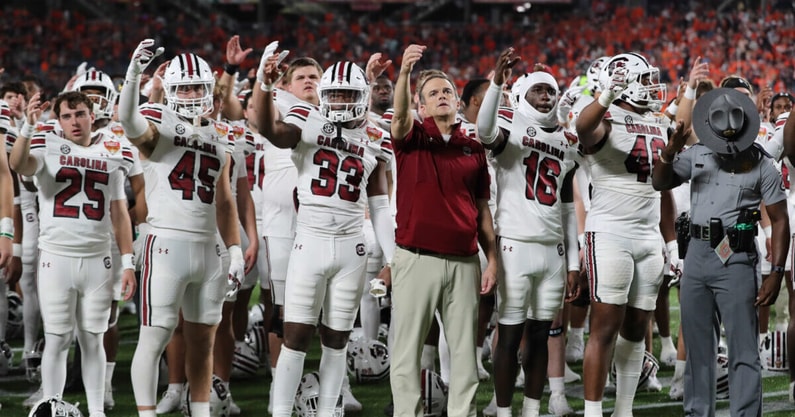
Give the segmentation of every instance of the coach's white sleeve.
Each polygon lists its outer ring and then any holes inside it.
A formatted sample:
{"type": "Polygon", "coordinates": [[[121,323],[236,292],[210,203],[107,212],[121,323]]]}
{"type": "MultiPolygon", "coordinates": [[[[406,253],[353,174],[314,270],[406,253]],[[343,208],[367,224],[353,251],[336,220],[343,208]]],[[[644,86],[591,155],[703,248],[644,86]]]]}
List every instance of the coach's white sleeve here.
{"type": "Polygon", "coordinates": [[[387,265],[391,264],[392,258],[394,254],[396,246],[395,239],[395,232],[389,206],[389,198],[385,195],[376,195],[368,198],[370,212],[370,216],[376,238],[384,254],[387,265]]]}
{"type": "Polygon", "coordinates": [[[477,117],[477,124],[478,136],[481,142],[485,144],[491,144],[497,139],[497,123],[498,107],[500,102],[502,91],[502,87],[491,81],[485,95],[477,117]]]}

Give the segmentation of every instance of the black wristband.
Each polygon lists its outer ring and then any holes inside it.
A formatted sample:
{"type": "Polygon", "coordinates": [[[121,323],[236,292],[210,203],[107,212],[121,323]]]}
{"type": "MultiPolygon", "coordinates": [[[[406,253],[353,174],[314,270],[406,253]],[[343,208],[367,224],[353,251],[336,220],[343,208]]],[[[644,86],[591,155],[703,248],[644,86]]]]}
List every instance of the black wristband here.
{"type": "Polygon", "coordinates": [[[771,269],[771,273],[774,272],[780,273],[780,274],[784,273],[785,269],[783,266],[772,266],[771,269]]]}
{"type": "Polygon", "coordinates": [[[223,67],[225,72],[230,75],[234,75],[238,72],[239,68],[239,65],[234,65],[227,63],[225,63],[223,67]]]}

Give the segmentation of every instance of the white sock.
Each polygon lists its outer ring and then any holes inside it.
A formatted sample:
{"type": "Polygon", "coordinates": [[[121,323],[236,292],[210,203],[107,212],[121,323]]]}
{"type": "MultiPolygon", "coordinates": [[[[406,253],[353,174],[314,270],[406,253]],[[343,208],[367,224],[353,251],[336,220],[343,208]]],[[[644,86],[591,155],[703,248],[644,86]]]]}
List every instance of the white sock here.
{"type": "Polygon", "coordinates": [[[535,417],[539,416],[540,412],[540,399],[533,399],[525,396],[523,400],[522,413],[522,417],[535,417]]]}
{"type": "Polygon", "coordinates": [[[572,340],[576,339],[577,340],[582,341],[584,336],[584,328],[580,328],[570,327],[568,331],[568,337],[572,340]]]}
{"type": "Polygon", "coordinates": [[[339,396],[340,395],[344,377],[347,373],[346,367],[347,359],[347,347],[340,349],[335,349],[325,346],[321,346],[322,353],[319,368],[319,381],[318,416],[333,416],[339,396]]]}
{"type": "Polygon", "coordinates": [[[632,407],[637,386],[641,374],[644,351],[644,341],[632,342],[618,335],[615,346],[614,359],[616,370],[616,391],[615,410],[613,414],[615,417],[628,416],[632,416],[632,407]]]}
{"type": "Polygon", "coordinates": [[[291,417],[294,402],[294,398],[302,377],[306,353],[304,352],[293,350],[282,345],[280,354],[277,363],[273,384],[273,417],[291,417]]]}
{"type": "Polygon", "coordinates": [[[81,349],[81,363],[82,377],[86,395],[88,409],[90,413],[99,412],[103,412],[104,408],[104,393],[106,373],[106,358],[103,343],[103,339],[104,333],[93,333],[85,331],[78,331],[78,338],[81,349]]]}
{"type": "Polygon", "coordinates": [[[157,402],[157,385],[159,370],[160,358],[164,350],[172,335],[172,330],[160,327],[146,326],[140,326],[138,343],[133,358],[130,371],[135,401],[138,406],[155,406],[157,402]]]}
{"type": "Polygon", "coordinates": [[[496,417],[512,417],[512,410],[510,406],[508,407],[497,407],[497,412],[496,417]]]}
{"type": "Polygon", "coordinates": [[[421,357],[421,368],[435,370],[435,364],[437,349],[435,346],[429,345],[425,344],[427,345],[423,345],[421,357]]]}
{"type": "Polygon", "coordinates": [[[183,383],[169,383],[167,390],[173,392],[180,393],[183,391],[184,385],[183,383]]]}
{"type": "Polygon", "coordinates": [[[49,333],[45,333],[45,347],[42,356],[41,371],[42,385],[43,397],[60,396],[63,394],[63,388],[66,381],[68,352],[73,339],[72,332],[59,335],[49,333]]]}
{"type": "Polygon", "coordinates": [[[584,417],[603,417],[602,405],[602,401],[594,401],[584,400],[584,417]]]}
{"type": "Polygon", "coordinates": [[[550,394],[553,395],[558,394],[563,395],[565,394],[564,377],[549,377],[550,394]]]}
{"type": "Polygon", "coordinates": [[[662,337],[660,338],[661,342],[661,351],[672,350],[676,350],[676,349],[673,343],[671,335],[667,337],[662,337]]]}
{"type": "Polygon", "coordinates": [[[153,410],[138,410],[138,416],[141,417],[157,417],[156,410],[152,409],[153,410]]]}
{"type": "Polygon", "coordinates": [[[105,387],[108,388],[112,387],[112,379],[116,364],[115,362],[106,362],[105,387]]]}
{"type": "Polygon", "coordinates": [[[190,407],[191,415],[193,417],[210,417],[210,407],[209,402],[190,402],[189,407],[190,407]]]}
{"type": "Polygon", "coordinates": [[[683,378],[685,371],[686,360],[677,360],[675,364],[674,374],[673,379],[682,378],[683,378]]]}

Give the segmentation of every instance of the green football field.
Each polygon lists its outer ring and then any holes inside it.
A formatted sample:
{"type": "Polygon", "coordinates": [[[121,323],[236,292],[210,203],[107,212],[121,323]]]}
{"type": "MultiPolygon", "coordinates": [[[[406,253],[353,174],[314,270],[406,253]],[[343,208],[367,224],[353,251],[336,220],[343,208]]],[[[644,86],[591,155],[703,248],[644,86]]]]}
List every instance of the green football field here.
{"type": "MultiPolygon", "coordinates": [[[[114,396],[116,404],[115,409],[105,412],[110,417],[137,417],[130,380],[130,365],[137,338],[137,319],[131,315],[122,315],[120,321],[122,342],[114,378],[114,396]]],[[[235,401],[242,409],[242,416],[267,417],[267,400],[270,378],[262,367],[257,376],[247,380],[232,381],[231,388],[235,401]]],[[[662,393],[639,392],[636,397],[634,415],[638,417],[647,417],[682,416],[681,402],[671,401],[667,395],[673,368],[662,367],[658,375],[664,387],[662,393]]],[[[0,377],[0,417],[27,417],[27,412],[20,403],[36,388],[27,382],[23,371],[13,369],[8,377],[0,377]]],[[[787,402],[788,377],[782,373],[765,373],[764,384],[765,416],[795,416],[795,407],[787,402]]],[[[389,380],[385,379],[376,384],[360,385],[353,383],[352,389],[354,394],[364,407],[362,412],[348,414],[362,416],[383,416],[383,410],[390,401],[389,380]]],[[[567,384],[567,394],[571,406],[582,416],[583,402],[582,383],[567,384]]],[[[491,399],[492,391],[491,380],[481,383],[477,396],[478,416],[491,399]]],[[[306,371],[318,369],[320,352],[319,343],[315,341],[306,360],[306,371]]],[[[671,296],[672,312],[672,333],[676,333],[678,326],[678,306],[675,290],[671,296]]],[[[64,394],[68,401],[81,403],[80,408],[86,413],[85,400],[82,392],[64,394]]],[[[611,415],[613,402],[612,391],[607,391],[604,404],[605,415],[611,415]]],[[[514,395],[514,415],[520,415],[522,396],[518,388],[514,395]]],[[[718,416],[728,416],[728,400],[718,401],[718,416]]],[[[12,340],[11,343],[15,350],[15,364],[19,362],[22,340],[12,340]]],[[[578,363],[571,366],[575,372],[582,373],[582,364],[578,363]]],[[[546,413],[547,395],[542,400],[542,413],[546,413]]],[[[659,354],[659,342],[655,337],[655,354],[659,354]]],[[[491,364],[486,361],[485,366],[490,370],[491,364]]],[[[174,413],[168,415],[177,416],[181,414],[174,413]]]]}

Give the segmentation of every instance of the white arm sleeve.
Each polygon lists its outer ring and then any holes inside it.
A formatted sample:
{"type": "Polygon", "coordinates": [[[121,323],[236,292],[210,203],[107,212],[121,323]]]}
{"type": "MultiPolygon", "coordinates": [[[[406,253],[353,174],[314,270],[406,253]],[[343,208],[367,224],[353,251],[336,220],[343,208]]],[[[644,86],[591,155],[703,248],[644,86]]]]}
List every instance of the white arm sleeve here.
{"type": "Polygon", "coordinates": [[[396,248],[395,237],[395,232],[389,206],[389,198],[385,195],[379,195],[368,198],[370,212],[370,216],[376,238],[383,252],[386,263],[391,264],[392,258],[396,248]]]}
{"type": "Polygon", "coordinates": [[[498,108],[502,92],[502,88],[491,81],[489,86],[484,96],[483,102],[479,111],[477,118],[477,124],[478,136],[482,143],[487,144],[493,143],[497,137],[497,122],[498,108]]]}
{"type": "Polygon", "coordinates": [[[564,241],[567,263],[567,271],[580,271],[579,252],[579,248],[577,228],[577,221],[575,207],[574,203],[562,203],[561,210],[561,215],[563,223],[564,235],[564,241]]]}
{"type": "Polygon", "coordinates": [[[133,79],[128,75],[120,94],[118,110],[119,114],[119,120],[128,138],[138,138],[144,135],[149,127],[147,120],[142,116],[138,110],[138,104],[140,85],[140,75],[133,77],[133,79]]]}

